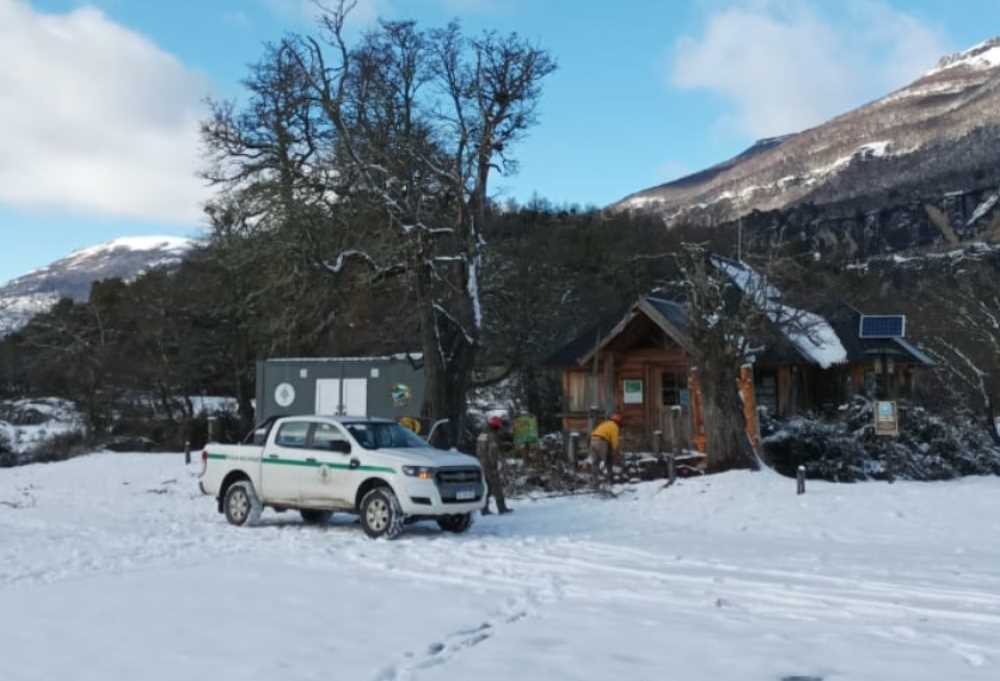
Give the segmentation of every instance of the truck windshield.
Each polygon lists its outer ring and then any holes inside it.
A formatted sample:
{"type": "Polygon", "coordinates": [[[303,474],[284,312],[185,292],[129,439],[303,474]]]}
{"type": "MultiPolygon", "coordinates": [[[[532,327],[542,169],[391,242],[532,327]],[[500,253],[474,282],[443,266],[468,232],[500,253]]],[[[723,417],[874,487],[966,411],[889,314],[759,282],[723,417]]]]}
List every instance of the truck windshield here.
{"type": "Polygon", "coordinates": [[[427,443],[410,430],[395,423],[367,422],[356,422],[343,425],[364,449],[391,448],[403,448],[428,447],[427,443]]]}

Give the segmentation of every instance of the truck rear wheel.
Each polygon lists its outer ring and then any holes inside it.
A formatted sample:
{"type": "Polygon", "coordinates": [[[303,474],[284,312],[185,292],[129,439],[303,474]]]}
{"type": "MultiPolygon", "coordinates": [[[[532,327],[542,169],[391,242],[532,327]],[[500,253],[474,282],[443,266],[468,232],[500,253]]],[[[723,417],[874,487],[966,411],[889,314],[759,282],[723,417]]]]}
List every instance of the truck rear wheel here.
{"type": "Polygon", "coordinates": [[[328,523],[333,516],[333,512],[329,511],[310,509],[301,509],[300,512],[304,523],[312,525],[323,525],[328,523]]]}
{"type": "Polygon", "coordinates": [[[466,514],[459,514],[442,516],[436,520],[441,530],[458,534],[466,532],[473,525],[473,516],[470,512],[466,514]]]}
{"type": "Polygon", "coordinates": [[[391,488],[383,486],[373,489],[364,496],[360,505],[360,520],[365,533],[372,538],[383,537],[387,539],[395,539],[403,530],[405,518],[396,496],[391,488]]]}
{"type": "Polygon", "coordinates": [[[232,483],[226,492],[223,509],[228,522],[236,526],[251,525],[256,523],[261,513],[262,508],[251,483],[247,481],[232,483]]]}

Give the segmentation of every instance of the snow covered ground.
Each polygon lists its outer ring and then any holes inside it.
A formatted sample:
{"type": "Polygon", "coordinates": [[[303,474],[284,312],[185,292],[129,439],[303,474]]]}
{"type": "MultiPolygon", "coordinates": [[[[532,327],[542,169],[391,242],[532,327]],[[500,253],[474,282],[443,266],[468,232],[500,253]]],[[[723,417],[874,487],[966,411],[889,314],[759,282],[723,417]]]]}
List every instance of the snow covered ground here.
{"type": "Polygon", "coordinates": [[[348,516],[337,516],[328,527],[305,527],[296,515],[267,512],[258,528],[231,528],[195,488],[197,464],[186,468],[180,455],[98,454],[55,464],[0,470],[0,680],[256,680],[647,679],[773,681],[799,676],[835,680],[964,680],[1000,678],[1000,478],[968,478],[951,482],[841,485],[811,483],[805,496],[794,495],[794,482],[771,474],[734,473],[685,481],[663,491],[656,482],[635,486],[611,501],[579,496],[517,503],[513,516],[484,518],[465,536],[444,535],[431,525],[416,525],[397,542],[369,541],[348,516]]]}

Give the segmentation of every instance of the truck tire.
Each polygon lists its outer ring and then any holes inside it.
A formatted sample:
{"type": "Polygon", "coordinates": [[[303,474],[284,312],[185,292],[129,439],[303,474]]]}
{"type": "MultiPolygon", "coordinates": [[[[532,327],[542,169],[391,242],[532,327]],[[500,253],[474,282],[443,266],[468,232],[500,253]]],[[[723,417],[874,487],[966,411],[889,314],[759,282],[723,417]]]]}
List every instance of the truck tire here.
{"type": "Polygon", "coordinates": [[[300,513],[305,524],[314,525],[324,525],[328,523],[333,515],[333,511],[329,511],[310,509],[301,509],[300,513]]]}
{"type": "Polygon", "coordinates": [[[255,493],[252,483],[245,480],[231,484],[226,493],[223,505],[223,509],[228,522],[234,526],[254,525],[258,520],[262,511],[262,507],[255,493]]]}
{"type": "Polygon", "coordinates": [[[440,528],[444,531],[460,534],[466,532],[472,526],[474,521],[473,514],[468,513],[464,514],[447,515],[438,518],[437,522],[440,528]]]}
{"type": "Polygon", "coordinates": [[[382,537],[391,540],[399,536],[404,527],[405,518],[396,496],[390,487],[385,486],[372,489],[364,496],[360,505],[360,518],[361,524],[366,534],[373,539],[382,537]]]}

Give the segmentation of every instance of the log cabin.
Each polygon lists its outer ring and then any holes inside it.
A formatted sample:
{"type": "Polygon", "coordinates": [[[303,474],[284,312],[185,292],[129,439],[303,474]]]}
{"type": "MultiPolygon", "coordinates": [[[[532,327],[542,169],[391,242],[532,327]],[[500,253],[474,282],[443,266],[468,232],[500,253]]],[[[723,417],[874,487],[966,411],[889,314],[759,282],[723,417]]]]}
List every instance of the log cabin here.
{"type": "MultiPolygon", "coordinates": [[[[597,419],[616,411],[624,415],[623,446],[634,449],[654,447],[654,433],[659,430],[664,446],[679,446],[705,452],[704,418],[697,372],[690,361],[695,349],[688,334],[688,316],[685,304],[652,294],[638,299],[624,314],[598,323],[553,354],[545,364],[561,373],[563,400],[562,423],[564,431],[587,433],[597,419]]],[[[899,315],[866,315],[845,303],[819,313],[808,313],[816,319],[819,340],[777,330],[775,337],[741,372],[741,389],[751,442],[757,445],[757,415],[760,410],[781,418],[808,412],[831,412],[857,393],[886,400],[911,396],[922,369],[934,365],[931,359],[905,337],[905,318],[899,315]]]]}

